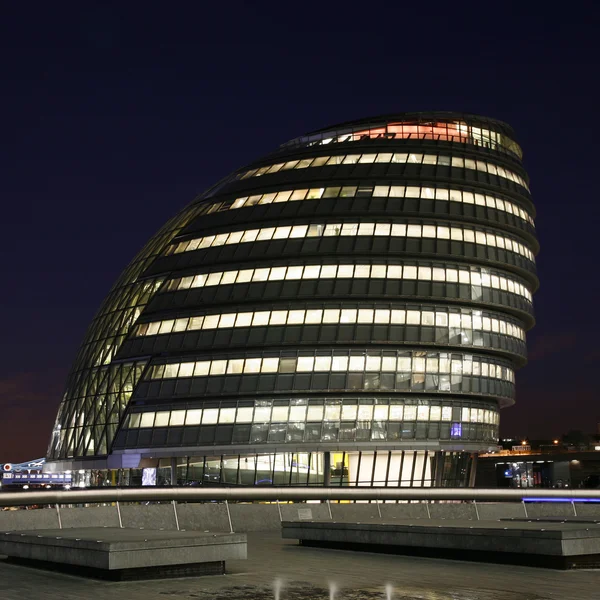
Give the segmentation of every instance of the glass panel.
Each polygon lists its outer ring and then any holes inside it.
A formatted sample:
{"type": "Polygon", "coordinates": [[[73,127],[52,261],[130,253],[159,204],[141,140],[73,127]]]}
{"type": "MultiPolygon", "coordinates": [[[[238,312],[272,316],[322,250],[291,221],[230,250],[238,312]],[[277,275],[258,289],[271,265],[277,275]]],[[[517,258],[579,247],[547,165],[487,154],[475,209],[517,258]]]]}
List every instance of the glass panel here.
{"type": "Polygon", "coordinates": [[[211,424],[216,424],[218,420],[219,413],[219,409],[204,409],[203,412],[202,425],[211,424]]]}
{"type": "Polygon", "coordinates": [[[148,413],[143,413],[141,417],[140,427],[152,427],[154,422],[155,413],[153,412],[146,412],[148,413]]]}
{"type": "Polygon", "coordinates": [[[307,421],[322,421],[324,413],[324,407],[321,405],[309,405],[307,415],[307,421]]]}
{"type": "Polygon", "coordinates": [[[170,426],[179,426],[184,425],[185,420],[186,416],[186,410],[175,410],[171,412],[170,426]]]}
{"type": "Polygon", "coordinates": [[[253,407],[241,407],[237,409],[236,422],[241,423],[247,423],[252,422],[253,412],[253,407]]]}
{"type": "Polygon", "coordinates": [[[201,423],[202,413],[202,409],[192,409],[187,411],[185,423],[186,426],[191,425],[198,425],[201,423]]]}

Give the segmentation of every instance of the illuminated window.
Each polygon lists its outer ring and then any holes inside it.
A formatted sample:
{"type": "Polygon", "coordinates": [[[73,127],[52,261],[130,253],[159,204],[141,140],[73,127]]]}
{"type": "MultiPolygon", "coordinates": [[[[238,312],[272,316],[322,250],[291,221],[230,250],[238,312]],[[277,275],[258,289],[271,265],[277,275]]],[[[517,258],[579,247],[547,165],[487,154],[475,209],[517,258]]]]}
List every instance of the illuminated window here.
{"type": "MultiPolygon", "coordinates": [[[[240,374],[243,362],[243,374],[264,373],[320,373],[332,372],[369,373],[393,372],[411,374],[414,385],[425,381],[425,374],[434,375],[453,372],[453,381],[459,384],[462,380],[462,374],[514,382],[514,373],[512,369],[491,359],[467,354],[456,357],[450,362],[448,353],[415,351],[411,352],[399,352],[397,358],[371,352],[364,355],[301,356],[296,359],[262,358],[231,359],[196,362],[203,365],[203,376],[213,376],[225,374],[240,374]]],[[[149,379],[161,379],[161,372],[153,368],[149,375],[149,379]]],[[[439,390],[449,390],[445,382],[449,382],[449,378],[440,378],[439,390]]],[[[379,378],[375,378],[375,386],[379,386],[379,378]]],[[[498,390],[489,393],[503,394],[498,390]]],[[[370,382],[366,387],[372,387],[374,382],[370,382]]],[[[194,377],[198,376],[194,368],[194,377]]]]}
{"type": "MultiPolygon", "coordinates": [[[[474,242],[480,245],[495,247],[501,246],[534,262],[533,252],[523,244],[509,238],[493,234],[480,230],[473,230],[466,227],[446,227],[416,224],[392,224],[390,231],[391,237],[431,238],[464,240],[466,242],[474,242]]],[[[380,233],[387,230],[390,224],[360,223],[331,223],[310,225],[297,230],[293,237],[313,237],[324,236],[329,237],[361,235],[360,231],[371,231],[371,227],[382,226],[380,233]]],[[[252,241],[267,241],[273,239],[289,239],[292,233],[292,227],[262,228],[262,229],[225,234],[221,245],[244,243],[252,241]]],[[[178,253],[188,251],[191,246],[177,244],[172,247],[171,253],[178,253]]],[[[210,247],[214,240],[210,241],[214,236],[207,238],[200,238],[200,245],[204,247],[210,247]]]]}
{"type": "MultiPolygon", "coordinates": [[[[519,175],[498,165],[484,161],[476,161],[472,159],[455,156],[450,157],[441,155],[413,153],[409,154],[398,153],[394,154],[385,153],[381,155],[368,153],[370,154],[355,154],[320,157],[316,159],[303,159],[288,167],[291,163],[286,163],[278,170],[288,168],[301,169],[311,167],[316,167],[357,164],[368,164],[385,162],[423,164],[428,165],[449,166],[488,173],[507,179],[521,186],[529,192],[529,187],[525,179],[519,175]]],[[[240,179],[262,176],[273,172],[272,168],[280,165],[274,165],[254,170],[248,171],[239,175],[240,179]]]]}

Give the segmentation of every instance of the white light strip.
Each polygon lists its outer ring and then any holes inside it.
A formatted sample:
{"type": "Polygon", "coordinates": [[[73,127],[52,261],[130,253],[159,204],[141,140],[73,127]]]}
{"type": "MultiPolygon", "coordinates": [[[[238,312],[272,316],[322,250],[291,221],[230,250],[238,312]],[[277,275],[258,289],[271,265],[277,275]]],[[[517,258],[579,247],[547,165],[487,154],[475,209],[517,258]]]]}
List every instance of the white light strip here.
{"type": "Polygon", "coordinates": [[[150,322],[136,325],[134,336],[150,336],[175,332],[248,327],[293,325],[348,324],[408,325],[429,326],[447,329],[449,333],[453,330],[459,331],[461,340],[467,345],[484,345],[472,343],[473,331],[491,332],[511,336],[524,342],[525,334],[522,328],[509,321],[493,317],[485,316],[478,310],[462,309],[461,314],[442,309],[422,310],[354,308],[332,309],[297,309],[213,314],[150,322]]]}
{"type": "MultiPolygon", "coordinates": [[[[419,198],[449,202],[456,202],[486,207],[502,211],[516,216],[534,226],[533,218],[524,209],[513,203],[491,195],[469,192],[456,189],[393,185],[377,185],[373,186],[360,186],[360,196],[371,196],[375,198],[419,198]]],[[[359,186],[337,186],[334,187],[306,188],[280,191],[235,198],[231,200],[214,202],[203,207],[202,214],[210,214],[224,211],[274,203],[333,198],[354,198],[359,190],[359,186]]]]}
{"type": "Polygon", "coordinates": [[[371,164],[375,163],[398,164],[418,164],[444,166],[462,168],[484,172],[509,180],[523,187],[529,192],[529,187],[526,181],[519,175],[501,166],[484,161],[452,156],[442,156],[433,154],[411,153],[370,153],[366,154],[351,154],[331,156],[323,156],[279,163],[249,170],[239,175],[239,180],[278,172],[283,170],[354,164],[371,164]]]}
{"type": "Polygon", "coordinates": [[[464,227],[455,227],[415,224],[400,224],[363,222],[361,223],[332,223],[271,227],[247,230],[241,230],[187,240],[174,244],[167,249],[166,255],[219,246],[282,239],[299,239],[315,237],[323,237],[370,236],[438,239],[451,240],[504,249],[514,252],[534,262],[534,256],[531,250],[523,244],[512,239],[481,230],[464,227]]]}
{"type": "MultiPolygon", "coordinates": [[[[344,404],[273,406],[269,403],[261,402],[267,406],[190,409],[178,409],[167,411],[152,411],[130,414],[123,429],[134,429],[152,427],[168,427],[225,424],[278,423],[292,423],[334,421],[371,421],[384,422],[419,421],[448,422],[452,421],[452,406],[397,404],[344,404]]],[[[464,407],[459,407],[461,415],[459,421],[497,425],[499,421],[499,413],[493,410],[464,407]]]]}
{"type": "Polygon", "coordinates": [[[288,281],[326,279],[369,279],[412,280],[459,283],[471,286],[502,290],[521,296],[532,303],[532,293],[525,285],[510,278],[493,274],[487,268],[474,266],[456,268],[440,266],[416,265],[328,264],[324,265],[316,265],[272,267],[215,272],[171,279],[166,286],[167,291],[183,290],[221,285],[271,281],[288,281]]]}
{"type": "Polygon", "coordinates": [[[454,358],[450,359],[448,353],[416,351],[402,356],[360,355],[306,356],[286,358],[247,358],[193,361],[155,365],[149,371],[147,379],[159,379],[212,376],[232,374],[281,373],[336,372],[380,372],[416,374],[447,374],[489,377],[514,382],[514,373],[512,369],[478,356],[462,355],[462,359],[454,358]]]}

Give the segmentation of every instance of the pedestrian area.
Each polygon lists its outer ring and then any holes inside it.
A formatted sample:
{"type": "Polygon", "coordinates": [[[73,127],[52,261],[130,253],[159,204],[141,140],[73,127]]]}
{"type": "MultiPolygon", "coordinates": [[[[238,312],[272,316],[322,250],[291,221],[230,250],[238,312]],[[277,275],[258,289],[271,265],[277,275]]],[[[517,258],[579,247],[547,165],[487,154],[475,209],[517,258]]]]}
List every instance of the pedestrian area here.
{"type": "Polygon", "coordinates": [[[117,583],[87,579],[13,565],[0,560],[0,600],[46,599],[79,600],[272,600],[279,593],[279,600],[369,600],[375,599],[414,600],[594,600],[600,599],[600,570],[559,571],[507,565],[502,565],[303,547],[293,540],[282,540],[278,532],[248,533],[248,559],[227,561],[227,575],[205,577],[117,583]]]}

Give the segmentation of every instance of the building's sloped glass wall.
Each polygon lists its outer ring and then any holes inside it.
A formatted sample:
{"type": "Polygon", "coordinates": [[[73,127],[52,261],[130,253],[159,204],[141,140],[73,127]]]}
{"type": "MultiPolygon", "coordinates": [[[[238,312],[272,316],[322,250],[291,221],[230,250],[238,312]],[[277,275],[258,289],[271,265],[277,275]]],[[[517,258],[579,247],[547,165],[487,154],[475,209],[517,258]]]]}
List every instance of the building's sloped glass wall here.
{"type": "Polygon", "coordinates": [[[48,459],[57,459],[103,455],[108,454],[119,423],[147,361],[142,358],[128,363],[113,362],[116,354],[148,302],[160,287],[164,278],[140,279],[145,269],[162,253],[176,235],[196,215],[197,207],[192,205],[168,222],[139,253],[118,280],[92,321],[68,379],[67,390],[59,408],[48,451],[48,459]]]}

